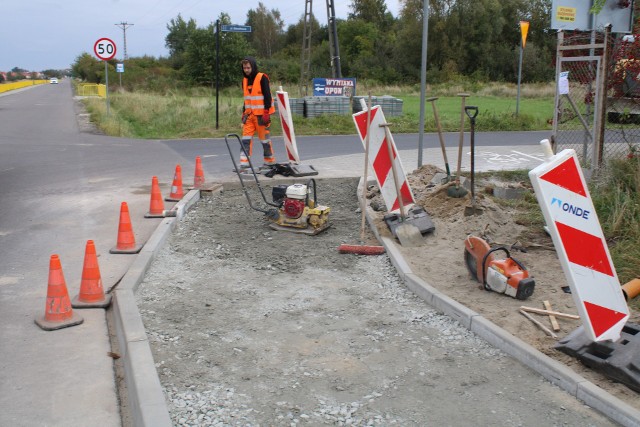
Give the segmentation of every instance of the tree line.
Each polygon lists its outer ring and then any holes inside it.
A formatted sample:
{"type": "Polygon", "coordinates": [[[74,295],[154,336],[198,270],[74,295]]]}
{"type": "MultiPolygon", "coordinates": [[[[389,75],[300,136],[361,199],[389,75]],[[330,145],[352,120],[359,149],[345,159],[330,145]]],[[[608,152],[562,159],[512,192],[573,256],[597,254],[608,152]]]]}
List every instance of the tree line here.
{"type": "MultiPolygon", "coordinates": [[[[522,82],[544,82],[554,79],[556,32],[550,29],[551,17],[551,0],[429,0],[427,79],[431,83],[463,80],[516,82],[521,35],[519,21],[528,21],[530,25],[523,57],[522,82]]],[[[241,75],[239,60],[248,55],[256,57],[260,66],[273,80],[298,85],[301,74],[300,70],[304,24],[303,14],[298,22],[286,27],[278,9],[268,9],[261,1],[255,9],[248,10],[245,23],[253,28],[251,33],[216,32],[215,23],[200,28],[194,19],[186,19],[179,15],[168,23],[165,41],[169,56],[160,58],[148,57],[129,58],[126,62],[127,84],[139,88],[155,90],[167,85],[198,86],[213,86],[216,81],[216,39],[219,35],[219,83],[222,87],[237,86],[241,75]]],[[[351,0],[347,19],[337,19],[337,27],[342,75],[381,84],[415,84],[420,81],[423,20],[423,0],[401,0],[399,16],[395,17],[388,11],[385,0],[351,0]]],[[[312,17],[309,27],[311,31],[310,73],[312,77],[331,77],[329,28],[312,17]]],[[[86,53],[77,58],[72,68],[75,75],[89,81],[102,81],[104,72],[101,63],[86,53]]],[[[222,12],[217,19],[221,25],[231,24],[229,14],[222,12]]],[[[115,68],[115,59],[110,65],[115,68]]]]}

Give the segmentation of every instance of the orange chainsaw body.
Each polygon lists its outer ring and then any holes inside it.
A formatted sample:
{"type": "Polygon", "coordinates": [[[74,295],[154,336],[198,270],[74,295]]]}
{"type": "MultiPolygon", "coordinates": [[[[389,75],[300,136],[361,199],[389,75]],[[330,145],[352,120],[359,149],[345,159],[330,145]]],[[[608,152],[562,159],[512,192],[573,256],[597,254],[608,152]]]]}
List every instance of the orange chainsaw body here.
{"type": "Polygon", "coordinates": [[[465,263],[469,271],[474,278],[483,285],[484,289],[499,293],[503,293],[518,299],[524,300],[533,294],[535,283],[533,279],[529,277],[529,272],[522,264],[510,256],[509,251],[504,247],[491,248],[489,244],[484,240],[475,236],[469,236],[465,241],[465,263]],[[505,251],[507,257],[504,259],[496,259],[493,253],[499,250],[505,251]]]}

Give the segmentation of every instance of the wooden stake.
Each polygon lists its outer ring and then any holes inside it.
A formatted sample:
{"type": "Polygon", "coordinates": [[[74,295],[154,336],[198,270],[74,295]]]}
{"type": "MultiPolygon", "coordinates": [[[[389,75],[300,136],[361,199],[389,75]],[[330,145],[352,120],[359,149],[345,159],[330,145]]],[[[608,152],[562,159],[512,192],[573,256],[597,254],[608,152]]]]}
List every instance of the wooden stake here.
{"type": "MultiPolygon", "coordinates": [[[[549,318],[550,322],[554,331],[559,331],[560,327],[555,316],[551,314],[550,313],[549,318]]],[[[552,311],[551,303],[547,300],[543,301],[543,303],[546,310],[551,311],[552,311]]]]}
{"type": "Polygon", "coordinates": [[[371,103],[372,101],[371,94],[370,91],[368,96],[367,113],[367,122],[365,142],[365,152],[364,167],[363,182],[361,210],[362,211],[361,222],[361,243],[364,243],[365,233],[365,225],[366,209],[367,205],[366,200],[367,192],[369,152],[370,142],[371,113],[371,103]]]}
{"type": "Polygon", "coordinates": [[[545,315],[553,315],[557,317],[575,320],[579,320],[581,318],[577,315],[570,314],[562,313],[561,312],[545,310],[531,307],[521,306],[520,309],[528,312],[545,315]]]}
{"type": "Polygon", "coordinates": [[[530,315],[526,312],[520,308],[519,312],[531,321],[537,326],[541,329],[547,334],[551,336],[552,338],[556,339],[558,338],[556,334],[530,315]]]}

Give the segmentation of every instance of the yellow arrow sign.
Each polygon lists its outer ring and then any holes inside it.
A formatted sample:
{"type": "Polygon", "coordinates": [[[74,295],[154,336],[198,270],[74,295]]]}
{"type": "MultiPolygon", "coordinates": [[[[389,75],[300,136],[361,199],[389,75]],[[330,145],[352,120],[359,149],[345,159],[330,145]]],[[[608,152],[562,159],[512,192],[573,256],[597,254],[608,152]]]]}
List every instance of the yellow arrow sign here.
{"type": "Polygon", "coordinates": [[[522,47],[524,48],[526,44],[527,35],[529,27],[529,22],[527,21],[520,21],[520,25],[522,40],[522,47]]]}

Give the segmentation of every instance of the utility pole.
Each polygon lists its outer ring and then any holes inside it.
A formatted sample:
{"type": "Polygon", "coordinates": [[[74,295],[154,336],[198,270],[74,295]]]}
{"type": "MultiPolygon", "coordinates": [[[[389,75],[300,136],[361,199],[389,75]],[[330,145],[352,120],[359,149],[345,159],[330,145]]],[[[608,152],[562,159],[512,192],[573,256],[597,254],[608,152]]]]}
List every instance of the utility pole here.
{"type": "Polygon", "coordinates": [[[114,24],[123,30],[124,48],[124,60],[128,59],[127,51],[126,34],[126,29],[129,27],[134,25],[135,24],[130,24],[126,22],[122,22],[118,24],[114,24]]]}
{"type": "Polygon", "coordinates": [[[338,38],[334,4],[334,0],[326,0],[327,6],[328,27],[329,35],[330,53],[331,57],[332,77],[335,78],[342,78],[340,58],[338,38]]]}
{"type": "Polygon", "coordinates": [[[304,16],[303,39],[301,54],[301,69],[300,86],[299,88],[301,97],[308,95],[308,88],[310,76],[310,66],[311,44],[312,18],[313,18],[312,11],[312,0],[305,0],[305,12],[304,16]]]}

